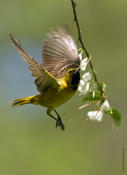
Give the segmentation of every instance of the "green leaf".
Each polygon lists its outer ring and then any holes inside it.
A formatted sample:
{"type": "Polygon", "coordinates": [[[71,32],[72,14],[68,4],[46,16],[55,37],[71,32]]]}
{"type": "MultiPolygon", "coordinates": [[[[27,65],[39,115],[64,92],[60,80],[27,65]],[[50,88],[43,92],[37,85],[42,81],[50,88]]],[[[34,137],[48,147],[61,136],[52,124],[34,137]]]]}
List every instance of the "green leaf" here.
{"type": "Polygon", "coordinates": [[[99,83],[103,92],[107,91],[106,90],[106,84],[102,82],[99,83]]]}
{"type": "Polygon", "coordinates": [[[116,126],[120,126],[121,119],[121,115],[120,112],[115,109],[111,108],[109,110],[105,111],[105,113],[111,116],[112,116],[113,120],[116,125],[116,126]]]}
{"type": "Polygon", "coordinates": [[[90,101],[95,102],[100,100],[101,98],[101,96],[100,92],[95,92],[94,97],[93,96],[93,92],[89,92],[83,99],[83,101],[90,101]]]}

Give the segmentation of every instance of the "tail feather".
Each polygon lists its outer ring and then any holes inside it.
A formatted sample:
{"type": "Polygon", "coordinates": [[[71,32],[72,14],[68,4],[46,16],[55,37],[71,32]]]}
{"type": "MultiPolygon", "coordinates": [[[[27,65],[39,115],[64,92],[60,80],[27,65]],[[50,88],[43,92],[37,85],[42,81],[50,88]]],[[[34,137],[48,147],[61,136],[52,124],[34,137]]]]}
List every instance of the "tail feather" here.
{"type": "Polygon", "coordinates": [[[30,97],[25,97],[17,99],[13,101],[12,100],[12,105],[16,107],[16,106],[20,106],[26,104],[32,104],[30,103],[35,104],[36,104],[35,98],[36,99],[35,97],[37,96],[28,96],[30,97]]]}

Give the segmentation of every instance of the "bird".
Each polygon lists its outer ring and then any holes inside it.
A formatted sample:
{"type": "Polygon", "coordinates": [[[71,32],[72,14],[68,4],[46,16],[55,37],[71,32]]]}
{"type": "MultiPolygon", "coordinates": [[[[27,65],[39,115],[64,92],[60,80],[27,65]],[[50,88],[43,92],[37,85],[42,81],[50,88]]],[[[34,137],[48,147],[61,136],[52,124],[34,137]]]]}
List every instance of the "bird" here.
{"type": "Polygon", "coordinates": [[[42,53],[42,63],[40,64],[22,47],[21,42],[17,39],[13,33],[10,33],[10,39],[17,50],[22,59],[28,64],[30,72],[31,70],[32,72],[32,76],[36,78],[34,82],[39,92],[39,94],[27,97],[20,98],[12,101],[12,106],[20,106],[26,104],[30,104],[39,105],[47,108],[47,114],[56,121],[56,128],[58,127],[63,130],[65,129],[64,123],[63,122],[60,116],[56,110],[56,107],[60,106],[70,99],[75,93],[78,87],[80,80],[80,60],[76,43],[70,31],[67,27],[60,26],[56,28],[52,28],[49,33],[47,33],[45,38],[43,42],[42,53]],[[54,111],[55,116],[51,113],[54,111]]]}

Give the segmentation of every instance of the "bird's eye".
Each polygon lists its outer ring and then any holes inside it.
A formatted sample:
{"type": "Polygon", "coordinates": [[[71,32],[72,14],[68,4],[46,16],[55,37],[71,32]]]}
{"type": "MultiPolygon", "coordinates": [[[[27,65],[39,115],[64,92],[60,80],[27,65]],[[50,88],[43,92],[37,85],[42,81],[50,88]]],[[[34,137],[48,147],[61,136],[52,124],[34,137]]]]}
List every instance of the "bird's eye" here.
{"type": "Polygon", "coordinates": [[[70,74],[74,71],[70,70],[69,73],[70,74]]]}

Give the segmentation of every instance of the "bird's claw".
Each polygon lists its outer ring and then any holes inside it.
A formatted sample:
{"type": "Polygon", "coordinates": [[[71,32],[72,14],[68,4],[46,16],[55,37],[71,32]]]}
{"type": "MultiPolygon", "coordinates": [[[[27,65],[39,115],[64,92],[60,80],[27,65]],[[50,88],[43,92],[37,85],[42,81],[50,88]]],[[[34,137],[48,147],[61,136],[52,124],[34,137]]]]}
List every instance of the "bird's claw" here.
{"type": "Polygon", "coordinates": [[[56,128],[59,127],[63,130],[65,129],[64,125],[61,119],[62,118],[58,118],[58,120],[56,122],[56,128]]]}

